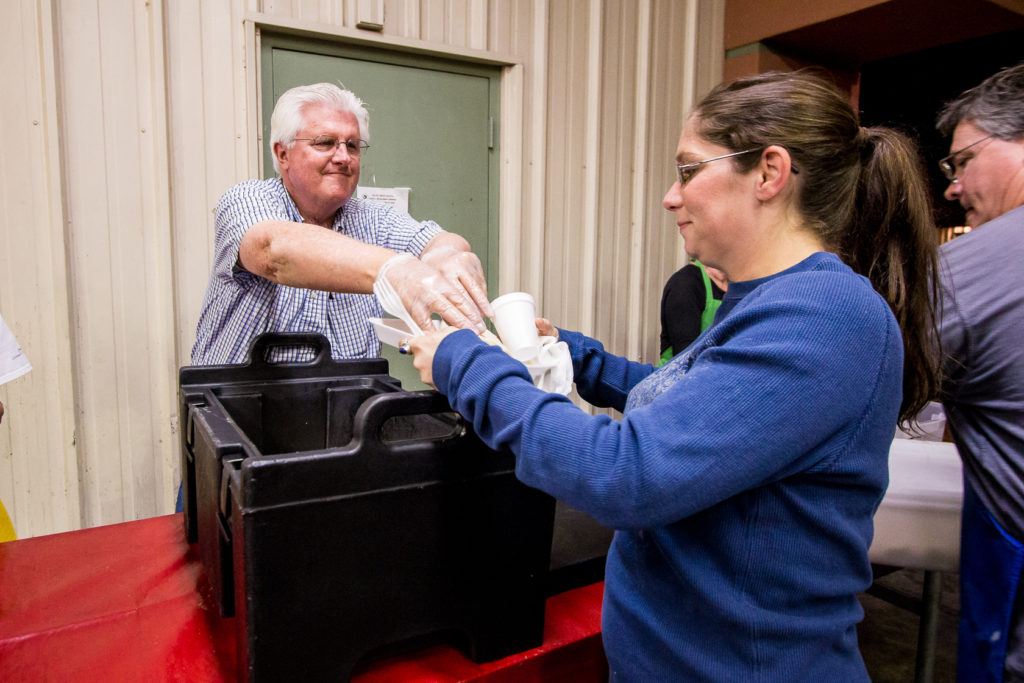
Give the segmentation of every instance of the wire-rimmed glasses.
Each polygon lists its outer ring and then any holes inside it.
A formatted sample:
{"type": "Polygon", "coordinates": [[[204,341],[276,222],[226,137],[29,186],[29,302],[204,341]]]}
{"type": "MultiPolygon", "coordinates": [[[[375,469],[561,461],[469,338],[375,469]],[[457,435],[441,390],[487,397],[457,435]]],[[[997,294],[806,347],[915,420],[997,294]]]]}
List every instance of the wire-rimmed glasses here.
{"type": "Polygon", "coordinates": [[[325,155],[329,154],[333,155],[338,148],[343,145],[350,157],[359,157],[363,151],[369,147],[368,143],[361,139],[351,139],[342,140],[336,136],[323,134],[312,138],[294,138],[295,141],[309,141],[312,148],[316,151],[325,155]]]}
{"type": "Polygon", "coordinates": [[[763,148],[754,148],[746,150],[727,154],[695,162],[684,164],[677,164],[677,178],[680,185],[684,186],[693,178],[703,165],[714,161],[746,154],[753,152],[759,151],[763,148]]]}
{"type": "MultiPolygon", "coordinates": [[[[727,154],[695,162],[684,164],[677,164],[677,179],[681,187],[685,186],[696,174],[704,164],[714,161],[761,151],[764,147],[760,147],[727,154]]],[[[791,170],[793,174],[799,174],[799,171],[795,165],[791,165],[791,170]]]]}
{"type": "Polygon", "coordinates": [[[939,166],[945,176],[950,183],[959,183],[958,168],[962,171],[963,169],[973,156],[960,160],[956,158],[962,153],[971,148],[981,143],[994,137],[994,134],[990,134],[950,154],[939,161],[939,166]]]}

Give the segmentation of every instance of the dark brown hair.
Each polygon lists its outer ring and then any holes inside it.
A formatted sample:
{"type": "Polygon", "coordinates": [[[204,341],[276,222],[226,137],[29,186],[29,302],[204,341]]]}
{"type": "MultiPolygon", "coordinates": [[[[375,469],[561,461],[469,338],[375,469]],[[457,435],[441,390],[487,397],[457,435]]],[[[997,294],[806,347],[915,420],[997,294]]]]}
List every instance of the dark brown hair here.
{"type": "MultiPolygon", "coordinates": [[[[835,86],[809,71],[765,73],[716,87],[695,109],[702,138],[734,151],[778,145],[787,149],[799,174],[798,208],[810,229],[854,271],[867,277],[890,306],[902,330],[904,349],[903,401],[898,415],[901,425],[909,425],[924,406],[937,394],[940,378],[937,348],[937,240],[923,168],[914,143],[899,132],[882,127],[862,128],[855,112],[835,86]]],[[[737,169],[747,172],[760,161],[754,154],[734,158],[737,169]]]]}

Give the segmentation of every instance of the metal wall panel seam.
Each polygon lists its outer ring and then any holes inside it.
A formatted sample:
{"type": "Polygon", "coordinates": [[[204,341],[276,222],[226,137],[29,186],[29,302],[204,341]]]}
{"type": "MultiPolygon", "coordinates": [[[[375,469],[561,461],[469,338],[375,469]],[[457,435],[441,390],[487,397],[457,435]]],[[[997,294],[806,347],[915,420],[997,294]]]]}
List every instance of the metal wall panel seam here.
{"type": "Polygon", "coordinates": [[[549,0],[533,0],[533,41],[531,58],[532,88],[525,99],[530,112],[532,138],[529,142],[531,164],[528,169],[531,201],[527,223],[523,231],[523,238],[527,251],[525,262],[520,258],[520,267],[524,273],[521,287],[537,297],[538,311],[547,311],[550,307],[544,296],[545,254],[545,219],[547,208],[546,180],[547,168],[547,142],[548,32],[549,0]]]}
{"type": "MultiPolygon", "coordinates": [[[[685,10],[686,17],[683,32],[685,37],[682,43],[684,53],[683,58],[683,87],[681,105],[684,118],[689,115],[696,101],[694,96],[697,80],[695,76],[693,66],[697,59],[697,52],[698,40],[696,23],[697,19],[697,3],[692,1],[687,3],[685,10]]],[[[688,261],[688,256],[685,251],[685,241],[680,237],[678,251],[677,264],[679,268],[688,261]]],[[[680,121],[679,125],[680,131],[684,121],[680,121]]]]}
{"type": "MultiPolygon", "coordinates": [[[[52,3],[42,0],[35,3],[39,9],[41,78],[45,109],[44,119],[47,135],[53,142],[44,145],[47,162],[47,184],[51,217],[49,236],[51,268],[48,274],[53,280],[53,327],[45,331],[54,342],[54,353],[48,358],[56,362],[57,368],[48,373],[45,366],[34,370],[56,378],[56,390],[46,396],[44,402],[49,409],[59,402],[59,409],[45,411],[40,417],[41,440],[49,446],[55,441],[61,456],[58,463],[50,463],[51,470],[58,470],[60,486],[50,490],[51,494],[64,495],[62,504],[51,500],[43,501],[44,514],[39,516],[51,523],[42,529],[35,526],[36,519],[30,518],[29,535],[35,535],[82,528],[82,444],[77,438],[78,418],[74,400],[78,390],[71,310],[71,290],[67,197],[64,163],[65,141],[62,134],[59,94],[60,65],[58,55],[57,21],[52,3]],[[51,505],[64,513],[65,526],[57,524],[50,509],[51,505]]],[[[34,450],[25,451],[30,459],[37,457],[34,450]]],[[[53,451],[48,447],[42,450],[50,457],[53,451]]],[[[45,385],[52,388],[54,383],[49,377],[45,385]]]]}
{"type": "Polygon", "coordinates": [[[425,6],[421,6],[421,34],[426,41],[442,44],[448,43],[447,26],[445,0],[441,0],[441,2],[427,2],[425,6]]]}
{"type": "Polygon", "coordinates": [[[485,50],[487,47],[488,7],[487,0],[470,0],[468,11],[469,36],[468,47],[475,49],[485,50]]]}
{"type": "Polygon", "coordinates": [[[682,70],[684,84],[682,106],[684,112],[689,113],[696,102],[695,94],[697,87],[696,69],[698,55],[699,37],[697,29],[697,23],[698,9],[697,0],[687,0],[685,7],[685,22],[682,41],[684,53],[684,61],[682,70]]]}
{"type": "Polygon", "coordinates": [[[701,39],[700,54],[707,56],[703,61],[705,67],[701,70],[699,63],[696,70],[700,77],[698,84],[697,95],[702,97],[721,81],[723,75],[724,55],[723,39],[725,28],[725,0],[698,0],[697,25],[705,27],[699,32],[701,39]]]}
{"type": "Polygon", "coordinates": [[[164,27],[167,37],[165,77],[170,175],[171,222],[176,312],[176,357],[180,360],[191,346],[193,331],[187,331],[185,321],[197,318],[204,273],[209,273],[211,259],[212,230],[205,207],[208,197],[210,157],[220,155],[206,155],[207,137],[212,129],[207,118],[205,97],[191,95],[195,92],[205,93],[204,65],[207,61],[203,38],[207,23],[199,12],[186,11],[182,3],[172,2],[164,4],[164,27]]]}
{"type": "MultiPolygon", "coordinates": [[[[647,154],[645,145],[635,144],[633,158],[631,208],[631,246],[628,293],[630,301],[628,307],[628,322],[627,353],[630,358],[641,360],[641,346],[644,335],[641,313],[646,309],[647,292],[643,279],[650,276],[650,269],[644,267],[644,247],[647,241],[646,234],[650,228],[646,225],[647,179],[646,174],[647,154]]],[[[635,108],[635,123],[638,140],[647,140],[649,135],[648,114],[649,80],[651,52],[651,0],[638,1],[636,81],[634,96],[635,108]]]]}
{"type": "Polygon", "coordinates": [[[272,169],[263,169],[263,146],[269,143],[263,139],[262,114],[259,104],[261,96],[260,87],[261,80],[260,63],[260,35],[254,23],[250,21],[243,21],[244,29],[239,36],[241,40],[238,50],[246,68],[240,72],[236,71],[235,90],[235,111],[239,113],[235,120],[242,130],[238,138],[243,141],[256,140],[256,146],[249,142],[237,147],[238,154],[244,161],[244,167],[248,170],[240,180],[264,177],[273,173],[272,169]]]}
{"type": "MultiPolygon", "coordinates": [[[[112,494],[120,485],[122,471],[120,459],[122,443],[116,393],[118,372],[114,340],[118,324],[112,288],[113,248],[107,228],[110,222],[111,178],[121,160],[116,153],[123,148],[110,138],[115,122],[107,119],[103,106],[105,67],[111,58],[107,57],[100,8],[94,4],[66,2],[60,4],[58,47],[62,68],[59,75],[58,96],[63,105],[60,117],[61,133],[69,143],[63,151],[65,196],[68,218],[69,273],[70,277],[75,385],[76,431],[82,477],[82,524],[89,527],[122,514],[119,497],[112,494]],[[118,459],[102,456],[112,450],[118,452],[118,459]]],[[[116,30],[108,39],[116,43],[116,30]]],[[[123,112],[111,112],[111,118],[123,112]]]]}
{"type": "Polygon", "coordinates": [[[173,429],[176,410],[176,385],[177,365],[175,337],[176,325],[170,213],[170,186],[166,92],[164,88],[166,77],[163,36],[165,31],[162,0],[151,0],[146,6],[146,18],[144,36],[149,38],[150,77],[146,83],[146,99],[150,102],[147,147],[152,155],[148,162],[153,171],[150,183],[143,185],[151,190],[143,205],[148,212],[147,277],[157,289],[146,308],[147,332],[154,343],[152,357],[156,361],[150,391],[156,403],[151,409],[151,432],[156,437],[152,456],[158,460],[148,465],[153,474],[148,490],[133,491],[137,506],[145,510],[145,516],[158,515],[174,503],[172,499],[178,451],[173,429]]]}
{"type": "MultiPolygon", "coordinates": [[[[146,217],[144,213],[142,177],[152,169],[143,169],[143,146],[139,137],[144,124],[141,86],[146,81],[145,56],[135,33],[135,17],[141,6],[119,7],[111,3],[98,5],[98,46],[100,58],[99,108],[103,122],[105,149],[115,153],[106,155],[105,219],[92,225],[78,225],[88,231],[87,240],[102,233],[108,245],[110,270],[108,288],[110,313],[114,326],[109,339],[103,330],[91,327],[86,336],[90,358],[110,353],[114,378],[93,376],[82,381],[93,386],[89,419],[97,424],[91,433],[96,436],[109,429],[116,434],[119,457],[119,478],[108,482],[107,496],[98,500],[99,524],[138,518],[131,493],[138,481],[136,470],[139,447],[151,449],[154,444],[148,429],[148,407],[153,396],[139,386],[139,377],[152,374],[149,355],[151,340],[142,324],[150,284],[144,276],[146,217]],[[107,395],[110,400],[94,400],[107,395]]],[[[89,460],[105,462],[109,441],[87,440],[89,460]]],[[[89,280],[87,286],[92,288],[103,281],[89,280]]],[[[112,466],[105,476],[115,475],[112,466]]],[[[83,204],[90,199],[80,195],[83,204]]],[[[106,464],[95,467],[100,472],[106,464]]]]}
{"type": "Polygon", "coordinates": [[[398,0],[391,0],[385,3],[384,9],[385,33],[392,33],[397,36],[415,40],[422,40],[422,33],[420,7],[419,2],[399,2],[397,10],[390,10],[398,0]],[[395,21],[399,24],[396,29],[395,21]]]}
{"type": "Polygon", "coordinates": [[[523,146],[524,137],[523,124],[523,89],[524,65],[505,68],[501,80],[501,123],[499,127],[500,160],[499,169],[499,239],[498,292],[489,293],[492,299],[502,293],[520,290],[520,259],[522,251],[524,226],[522,222],[523,146]]]}
{"type": "MultiPolygon", "coordinates": [[[[583,233],[581,242],[580,275],[581,279],[578,316],[580,328],[591,334],[595,333],[595,323],[597,254],[599,158],[602,137],[601,124],[601,89],[603,34],[603,0],[590,0],[589,9],[587,59],[586,136],[586,149],[583,198],[584,210],[583,233]]],[[[575,275],[567,273],[571,278],[575,275]]]]}

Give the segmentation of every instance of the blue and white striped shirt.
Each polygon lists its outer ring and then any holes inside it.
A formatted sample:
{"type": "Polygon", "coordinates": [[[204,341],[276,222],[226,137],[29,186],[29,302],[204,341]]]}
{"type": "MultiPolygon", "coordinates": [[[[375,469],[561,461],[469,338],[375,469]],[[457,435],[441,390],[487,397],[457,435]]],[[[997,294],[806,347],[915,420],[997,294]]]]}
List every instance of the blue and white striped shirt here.
{"type": "MultiPolygon", "coordinates": [[[[229,189],[221,198],[215,210],[215,259],[197,329],[197,335],[191,358],[193,365],[234,364],[246,362],[252,340],[263,332],[320,332],[330,340],[332,358],[379,357],[380,343],[367,319],[382,316],[382,309],[376,297],[370,294],[333,293],[280,285],[246,271],[238,262],[240,244],[244,234],[255,223],[271,220],[302,222],[302,217],[280,178],[245,181],[229,189]]],[[[339,211],[332,227],[334,231],[361,241],[418,256],[432,238],[443,231],[434,221],[418,222],[407,214],[382,203],[352,197],[339,211]]],[[[312,356],[310,348],[286,347],[274,350],[270,359],[276,362],[309,360],[312,356]]]]}

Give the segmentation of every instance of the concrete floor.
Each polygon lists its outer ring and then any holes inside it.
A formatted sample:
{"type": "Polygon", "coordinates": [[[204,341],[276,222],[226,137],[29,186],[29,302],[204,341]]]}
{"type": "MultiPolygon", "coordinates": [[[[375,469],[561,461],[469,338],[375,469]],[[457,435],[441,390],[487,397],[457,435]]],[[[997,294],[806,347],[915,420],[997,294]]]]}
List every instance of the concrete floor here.
{"type": "MultiPolygon", "coordinates": [[[[873,683],[914,683],[919,621],[918,615],[893,603],[920,600],[924,579],[924,572],[920,570],[902,569],[878,578],[875,582],[896,599],[890,602],[866,593],[859,596],[866,616],[857,629],[861,652],[873,683]]],[[[935,657],[933,683],[955,683],[957,628],[959,598],[958,573],[943,573],[935,657]]]]}

